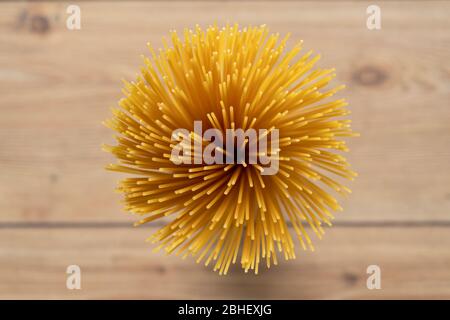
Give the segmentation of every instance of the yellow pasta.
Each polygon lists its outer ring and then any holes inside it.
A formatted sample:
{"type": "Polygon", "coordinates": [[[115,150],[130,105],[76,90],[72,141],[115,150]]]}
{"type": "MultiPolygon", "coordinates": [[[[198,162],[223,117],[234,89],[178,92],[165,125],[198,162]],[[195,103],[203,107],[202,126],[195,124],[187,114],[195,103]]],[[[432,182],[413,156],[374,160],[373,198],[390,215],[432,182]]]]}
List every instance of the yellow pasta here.
{"type": "MultiPolygon", "coordinates": [[[[355,136],[350,127],[350,120],[343,118],[349,113],[345,99],[328,99],[344,86],[327,89],[328,82],[335,77],[334,69],[321,69],[313,67],[319,58],[310,52],[300,55],[302,43],[286,51],[288,37],[282,38],[277,34],[270,34],[266,26],[240,28],[237,24],[219,28],[216,24],[204,30],[197,25],[193,30],[185,29],[181,38],[175,30],[170,33],[171,45],[164,41],[164,48],[156,52],[149,46],[151,56],[143,58],[145,64],[135,82],[125,82],[124,97],[113,111],[113,118],[104,123],[117,132],[117,145],[103,147],[118,158],[119,164],[109,164],[108,169],[134,175],[120,182],[119,190],[124,193],[126,210],[140,216],[138,225],[168,216],[170,221],[148,239],[158,244],[157,248],[186,257],[190,255],[206,265],[212,264],[215,271],[225,275],[231,265],[238,261],[246,272],[250,269],[258,273],[261,261],[267,265],[277,264],[279,255],[287,260],[295,258],[294,235],[303,249],[314,249],[304,224],[308,225],[320,238],[323,233],[322,223],[331,225],[332,211],[342,210],[333,194],[345,195],[351,191],[341,184],[342,178],[351,180],[356,176],[341,153],[349,149],[341,138],[355,136]],[[203,146],[208,143],[194,133],[193,121],[201,121],[204,129],[213,128],[223,131],[227,128],[277,129],[279,133],[278,172],[273,175],[262,175],[265,166],[261,163],[249,164],[246,158],[242,163],[207,164],[203,163],[176,164],[171,161],[171,153],[176,143],[171,133],[178,128],[187,128],[192,138],[203,146]]],[[[193,159],[198,155],[190,144],[193,152],[189,157],[193,159]]]]}

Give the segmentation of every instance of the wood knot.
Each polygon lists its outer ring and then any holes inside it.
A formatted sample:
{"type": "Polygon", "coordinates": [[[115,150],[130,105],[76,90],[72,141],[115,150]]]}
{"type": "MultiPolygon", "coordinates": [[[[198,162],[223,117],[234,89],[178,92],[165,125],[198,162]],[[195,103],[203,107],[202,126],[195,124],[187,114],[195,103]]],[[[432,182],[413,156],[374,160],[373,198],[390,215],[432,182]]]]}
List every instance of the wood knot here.
{"type": "Polygon", "coordinates": [[[159,274],[162,275],[167,273],[167,269],[163,266],[159,265],[155,267],[155,271],[159,274]]]}
{"type": "Polygon", "coordinates": [[[31,17],[31,22],[30,27],[31,31],[36,33],[43,34],[47,33],[50,29],[50,24],[49,20],[46,16],[42,15],[35,15],[31,17]]]}
{"type": "Polygon", "coordinates": [[[351,286],[355,285],[358,280],[358,276],[356,274],[348,272],[346,272],[341,276],[343,276],[344,282],[351,286]]]}
{"type": "Polygon", "coordinates": [[[357,83],[366,86],[375,86],[380,85],[387,80],[388,77],[386,73],[381,69],[377,67],[373,66],[365,66],[363,67],[358,69],[353,75],[353,80],[357,83]]]}

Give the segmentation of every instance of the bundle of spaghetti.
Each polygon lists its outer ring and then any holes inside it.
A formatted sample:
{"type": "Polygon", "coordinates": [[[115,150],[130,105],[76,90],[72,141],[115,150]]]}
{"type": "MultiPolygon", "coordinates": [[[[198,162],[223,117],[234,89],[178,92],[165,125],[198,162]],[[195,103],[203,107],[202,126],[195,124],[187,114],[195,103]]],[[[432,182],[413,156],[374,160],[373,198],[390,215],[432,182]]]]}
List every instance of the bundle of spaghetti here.
{"type": "Polygon", "coordinates": [[[310,52],[300,55],[302,43],[298,43],[290,50],[286,49],[288,36],[281,39],[278,34],[270,34],[266,26],[240,28],[237,24],[220,28],[215,24],[204,30],[197,25],[193,30],[186,29],[181,39],[175,30],[171,32],[171,44],[164,40],[164,48],[156,52],[149,43],[150,57],[143,57],[145,65],[134,82],[125,82],[123,92],[125,96],[113,110],[113,118],[106,121],[106,125],[117,132],[117,145],[103,147],[118,158],[119,163],[107,165],[108,169],[134,175],[120,182],[119,190],[124,193],[126,210],[140,216],[137,226],[169,215],[170,221],[148,239],[159,244],[155,247],[185,257],[191,255],[223,274],[238,260],[246,272],[250,269],[257,273],[263,261],[268,266],[278,263],[278,254],[287,259],[295,258],[294,235],[303,249],[314,249],[306,225],[320,238],[324,232],[322,224],[331,225],[333,211],[342,210],[335,198],[337,194],[346,195],[351,191],[340,182],[346,179],[352,180],[356,176],[341,153],[349,150],[343,138],[357,135],[350,129],[350,121],[343,117],[349,114],[344,99],[332,100],[328,99],[345,86],[326,89],[327,84],[335,77],[334,69],[320,69],[314,67],[319,58],[310,52]],[[175,143],[171,135],[175,129],[184,128],[190,130],[194,139],[203,139],[193,135],[193,122],[201,120],[205,129],[213,128],[223,131],[227,128],[275,128],[279,129],[278,172],[273,175],[261,175],[262,166],[255,164],[175,164],[169,159],[175,143]]]}

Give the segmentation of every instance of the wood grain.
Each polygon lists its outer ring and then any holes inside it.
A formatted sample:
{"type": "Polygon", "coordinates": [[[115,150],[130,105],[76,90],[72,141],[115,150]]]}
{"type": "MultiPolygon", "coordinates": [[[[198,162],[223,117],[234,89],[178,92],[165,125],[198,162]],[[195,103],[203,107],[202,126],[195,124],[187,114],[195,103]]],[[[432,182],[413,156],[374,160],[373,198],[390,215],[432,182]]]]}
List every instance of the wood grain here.
{"type": "Polygon", "coordinates": [[[237,265],[228,276],[220,276],[209,268],[198,265],[190,258],[183,260],[178,257],[151,252],[152,246],[141,241],[155,230],[151,228],[98,230],[94,229],[61,229],[7,230],[0,233],[1,252],[0,257],[0,298],[29,298],[46,299],[61,298],[84,299],[128,298],[141,299],[366,299],[392,298],[437,299],[450,298],[450,275],[448,271],[450,260],[448,249],[450,245],[450,234],[447,228],[361,228],[338,227],[328,230],[325,239],[317,244],[316,252],[300,252],[296,261],[283,261],[270,271],[264,270],[258,275],[243,273],[237,265]],[[65,285],[67,265],[78,264],[81,269],[81,290],[68,290],[65,285]],[[368,290],[366,286],[366,269],[371,263],[381,267],[381,290],[368,290]]]}
{"type": "Polygon", "coordinates": [[[290,299],[313,298],[450,298],[450,125],[450,68],[447,60],[450,55],[450,1],[378,1],[382,9],[382,31],[369,31],[366,27],[366,7],[372,2],[358,1],[333,2],[329,1],[305,2],[246,1],[94,2],[82,1],[82,30],[69,32],[65,26],[67,4],[62,2],[0,2],[0,298],[219,298],[236,299],[281,298],[290,299]],[[153,254],[143,240],[155,227],[134,229],[127,227],[133,219],[121,211],[120,196],[113,191],[120,176],[102,169],[113,158],[100,150],[101,143],[113,143],[112,133],[100,123],[110,116],[109,108],[121,97],[121,78],[132,80],[142,63],[139,54],[145,53],[148,40],[157,48],[168,30],[214,23],[267,24],[273,32],[292,33],[290,45],[303,38],[306,48],[322,54],[321,65],[337,67],[337,83],[347,83],[347,90],[342,95],[349,99],[354,127],[362,136],[350,142],[349,160],[360,175],[350,186],[354,194],[342,202],[345,211],[337,216],[336,224],[317,245],[317,252],[300,254],[298,259],[256,276],[242,274],[238,268],[225,278],[188,260],[153,254]],[[82,291],[70,291],[65,288],[65,267],[76,263],[82,267],[82,291]],[[382,267],[382,290],[367,290],[365,270],[370,263],[382,267]]]}
{"type": "Polygon", "coordinates": [[[445,2],[427,3],[416,2],[405,11],[405,3],[383,3],[383,30],[369,32],[365,26],[365,3],[357,2],[332,3],[219,2],[182,2],[82,3],[82,30],[70,31],[65,28],[65,3],[2,3],[0,13],[0,97],[2,114],[0,118],[0,199],[1,221],[24,221],[125,220],[117,201],[121,198],[112,192],[120,176],[105,172],[102,167],[114,159],[99,150],[103,142],[112,142],[112,133],[101,125],[101,121],[109,117],[109,107],[114,105],[120,96],[121,78],[132,79],[141,64],[139,54],[146,52],[145,42],[150,41],[158,47],[169,29],[216,22],[237,21],[243,25],[267,23],[274,32],[292,32],[291,44],[303,38],[307,49],[312,48],[323,55],[323,64],[337,67],[338,81],[348,85],[345,95],[349,99],[355,129],[361,132],[361,138],[351,141],[350,161],[361,175],[351,186],[355,194],[344,202],[345,212],[338,219],[371,221],[390,220],[450,220],[450,131],[448,103],[450,99],[448,58],[450,51],[450,23],[447,14],[450,4],[445,2]],[[48,22],[33,27],[36,16],[48,22]]]}

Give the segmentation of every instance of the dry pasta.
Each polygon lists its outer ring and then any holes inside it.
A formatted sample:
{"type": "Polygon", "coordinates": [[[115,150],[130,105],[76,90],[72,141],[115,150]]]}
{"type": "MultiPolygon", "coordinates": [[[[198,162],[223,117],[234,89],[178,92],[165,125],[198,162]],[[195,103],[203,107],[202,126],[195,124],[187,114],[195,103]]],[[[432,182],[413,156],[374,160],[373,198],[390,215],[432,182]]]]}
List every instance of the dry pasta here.
{"type": "Polygon", "coordinates": [[[350,120],[343,118],[349,113],[345,99],[328,99],[345,86],[329,89],[325,88],[335,76],[334,69],[320,69],[314,67],[319,58],[310,52],[300,55],[302,43],[298,43],[290,50],[286,49],[288,37],[280,38],[279,34],[270,34],[266,26],[240,28],[236,25],[227,25],[223,28],[213,25],[204,30],[197,25],[193,30],[185,29],[181,38],[175,30],[170,33],[171,45],[164,40],[164,48],[157,52],[149,45],[151,57],[144,57],[144,66],[135,82],[125,82],[124,97],[113,111],[113,117],[104,124],[117,132],[117,145],[103,147],[118,158],[119,163],[108,165],[108,169],[134,175],[120,182],[119,190],[124,193],[126,210],[140,216],[137,226],[169,215],[172,220],[148,239],[158,243],[157,248],[186,257],[191,255],[223,274],[238,260],[246,272],[251,269],[257,274],[262,261],[268,266],[278,263],[278,255],[287,259],[295,258],[294,235],[303,249],[313,249],[312,242],[305,228],[306,223],[320,238],[323,233],[323,223],[331,225],[332,212],[341,209],[333,194],[346,194],[351,191],[339,182],[343,178],[352,180],[356,176],[341,153],[348,150],[343,138],[355,136],[350,127],[350,120]],[[257,164],[187,164],[176,165],[170,161],[170,155],[175,143],[170,133],[177,128],[186,128],[192,132],[194,120],[200,120],[205,128],[215,128],[222,131],[226,128],[277,128],[279,132],[279,171],[274,175],[261,176],[261,166],[257,164]]]}

